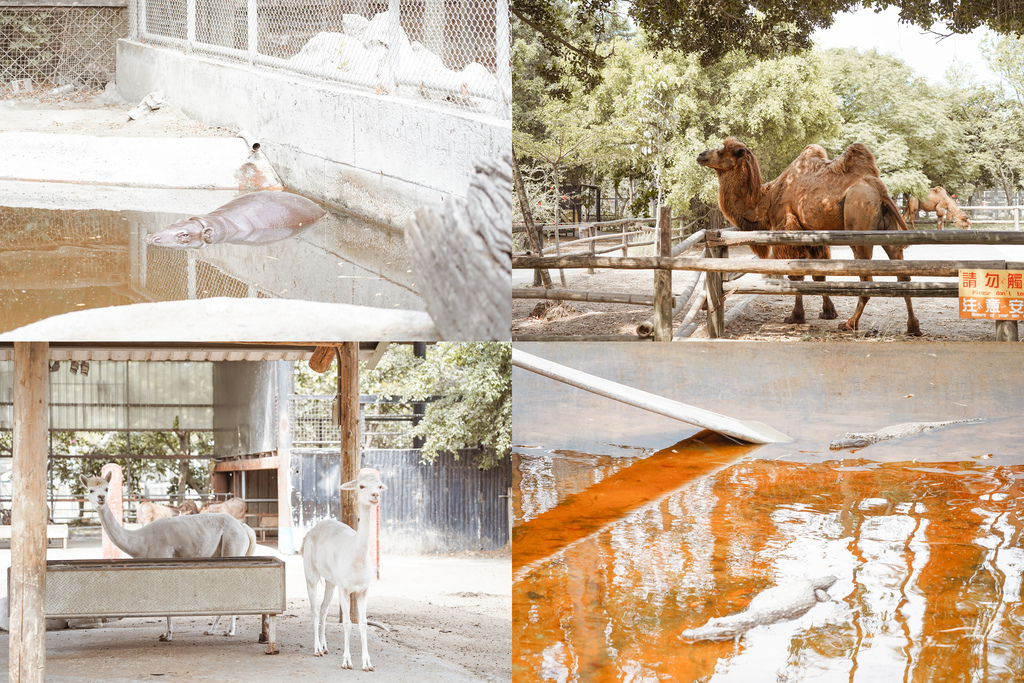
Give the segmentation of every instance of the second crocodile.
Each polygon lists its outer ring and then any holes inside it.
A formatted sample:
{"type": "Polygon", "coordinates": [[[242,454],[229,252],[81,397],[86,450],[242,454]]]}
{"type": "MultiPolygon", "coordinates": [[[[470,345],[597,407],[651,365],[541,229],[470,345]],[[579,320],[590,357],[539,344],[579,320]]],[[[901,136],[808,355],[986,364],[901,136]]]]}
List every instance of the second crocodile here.
{"type": "Polygon", "coordinates": [[[736,638],[754,627],[797,618],[805,614],[818,602],[827,602],[832,600],[827,591],[837,580],[834,575],[809,579],[802,579],[791,581],[783,585],[771,588],[756,595],[751,601],[745,610],[728,616],[713,618],[704,625],[683,631],[680,637],[686,640],[695,641],[703,640],[722,641],[736,638]]]}
{"type": "Polygon", "coordinates": [[[832,442],[829,447],[833,450],[862,448],[878,442],[907,437],[932,429],[954,424],[983,422],[983,419],[962,419],[958,420],[935,422],[911,422],[894,425],[873,432],[863,433],[848,433],[832,442]]]}

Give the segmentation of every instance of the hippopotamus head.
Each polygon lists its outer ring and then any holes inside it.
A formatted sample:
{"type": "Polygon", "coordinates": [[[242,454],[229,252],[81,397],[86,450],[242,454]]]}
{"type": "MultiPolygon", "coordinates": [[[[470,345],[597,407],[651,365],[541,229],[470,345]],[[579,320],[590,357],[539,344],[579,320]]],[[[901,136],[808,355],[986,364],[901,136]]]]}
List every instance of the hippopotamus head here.
{"type": "Polygon", "coordinates": [[[197,216],[172,224],[159,232],[145,236],[146,243],[152,245],[182,249],[203,247],[212,242],[212,228],[208,226],[197,216]]]}

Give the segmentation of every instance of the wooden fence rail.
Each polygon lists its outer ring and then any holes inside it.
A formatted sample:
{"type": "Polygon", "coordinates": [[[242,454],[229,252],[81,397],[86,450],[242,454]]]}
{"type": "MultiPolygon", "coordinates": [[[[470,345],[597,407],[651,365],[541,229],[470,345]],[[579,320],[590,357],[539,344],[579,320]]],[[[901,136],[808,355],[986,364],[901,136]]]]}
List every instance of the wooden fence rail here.
{"type": "MultiPolygon", "coordinates": [[[[769,260],[728,258],[728,246],[748,244],[831,245],[904,245],[927,244],[966,245],[1024,245],[1024,233],[970,230],[944,231],[933,230],[911,231],[730,232],[706,230],[703,243],[711,257],[691,258],[670,255],[665,246],[658,250],[663,255],[646,257],[614,257],[580,254],[555,257],[513,256],[513,268],[600,268],[662,271],[685,270],[707,273],[706,281],[709,337],[716,338],[724,333],[724,297],[728,294],[772,294],[889,297],[958,297],[958,282],[796,282],[787,280],[725,284],[721,273],[750,273],[781,276],[899,276],[956,278],[960,269],[999,269],[1024,270],[1024,262],[989,260],[841,260],[789,259],[769,260]]],[[[670,293],[661,282],[653,298],[654,309],[663,311],[670,293]]],[[[654,333],[655,340],[671,339],[662,324],[654,333]]],[[[1005,325],[996,324],[1000,338],[1017,338],[1004,332],[1005,325]]]]}

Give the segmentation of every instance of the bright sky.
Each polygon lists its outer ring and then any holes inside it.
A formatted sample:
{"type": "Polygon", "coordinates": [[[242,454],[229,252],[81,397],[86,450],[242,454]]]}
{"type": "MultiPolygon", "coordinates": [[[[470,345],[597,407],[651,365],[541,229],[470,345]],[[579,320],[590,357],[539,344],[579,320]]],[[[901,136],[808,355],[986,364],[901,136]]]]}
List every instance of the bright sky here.
{"type": "MultiPolygon", "coordinates": [[[[997,77],[988,70],[977,47],[988,29],[982,28],[967,35],[954,35],[938,41],[936,35],[925,33],[916,26],[899,23],[898,9],[891,7],[877,14],[869,9],[838,15],[831,29],[816,32],[812,38],[822,48],[841,47],[855,47],[861,50],[876,48],[881,52],[892,53],[908,64],[917,74],[937,83],[945,81],[945,70],[956,60],[971,67],[975,74],[985,80],[998,81],[997,77]]],[[[933,27],[937,32],[942,32],[944,28],[940,23],[933,27]]]]}

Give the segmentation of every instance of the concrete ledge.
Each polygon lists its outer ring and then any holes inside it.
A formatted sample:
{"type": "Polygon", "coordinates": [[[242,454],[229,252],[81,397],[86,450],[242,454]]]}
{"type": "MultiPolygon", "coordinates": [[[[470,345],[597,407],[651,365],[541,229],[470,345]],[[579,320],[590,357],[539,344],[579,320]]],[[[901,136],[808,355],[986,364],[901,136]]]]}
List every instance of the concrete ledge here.
{"type": "Polygon", "coordinates": [[[121,96],[136,102],[153,90],[161,89],[169,101],[203,124],[248,130],[260,139],[264,152],[287,187],[374,221],[401,228],[415,207],[439,204],[452,196],[464,196],[473,168],[470,160],[475,156],[497,157],[511,148],[511,122],[455,111],[429,103],[358,91],[289,74],[192,55],[122,39],[118,41],[117,84],[121,96]]]}
{"type": "Polygon", "coordinates": [[[240,138],[219,138],[121,137],[54,134],[26,132],[0,132],[0,181],[35,181],[137,188],[244,190],[249,189],[280,189],[281,185],[269,163],[258,154],[250,160],[248,145],[240,138]]]}
{"type": "Polygon", "coordinates": [[[384,341],[436,341],[438,335],[430,316],[422,312],[283,299],[247,299],[219,297],[207,299],[134,304],[79,311],[54,316],[0,335],[0,341],[23,341],[36,340],[92,342],[128,342],[153,340],[202,342],[225,341],[316,341],[326,339],[337,341],[379,340],[384,341]]]}

